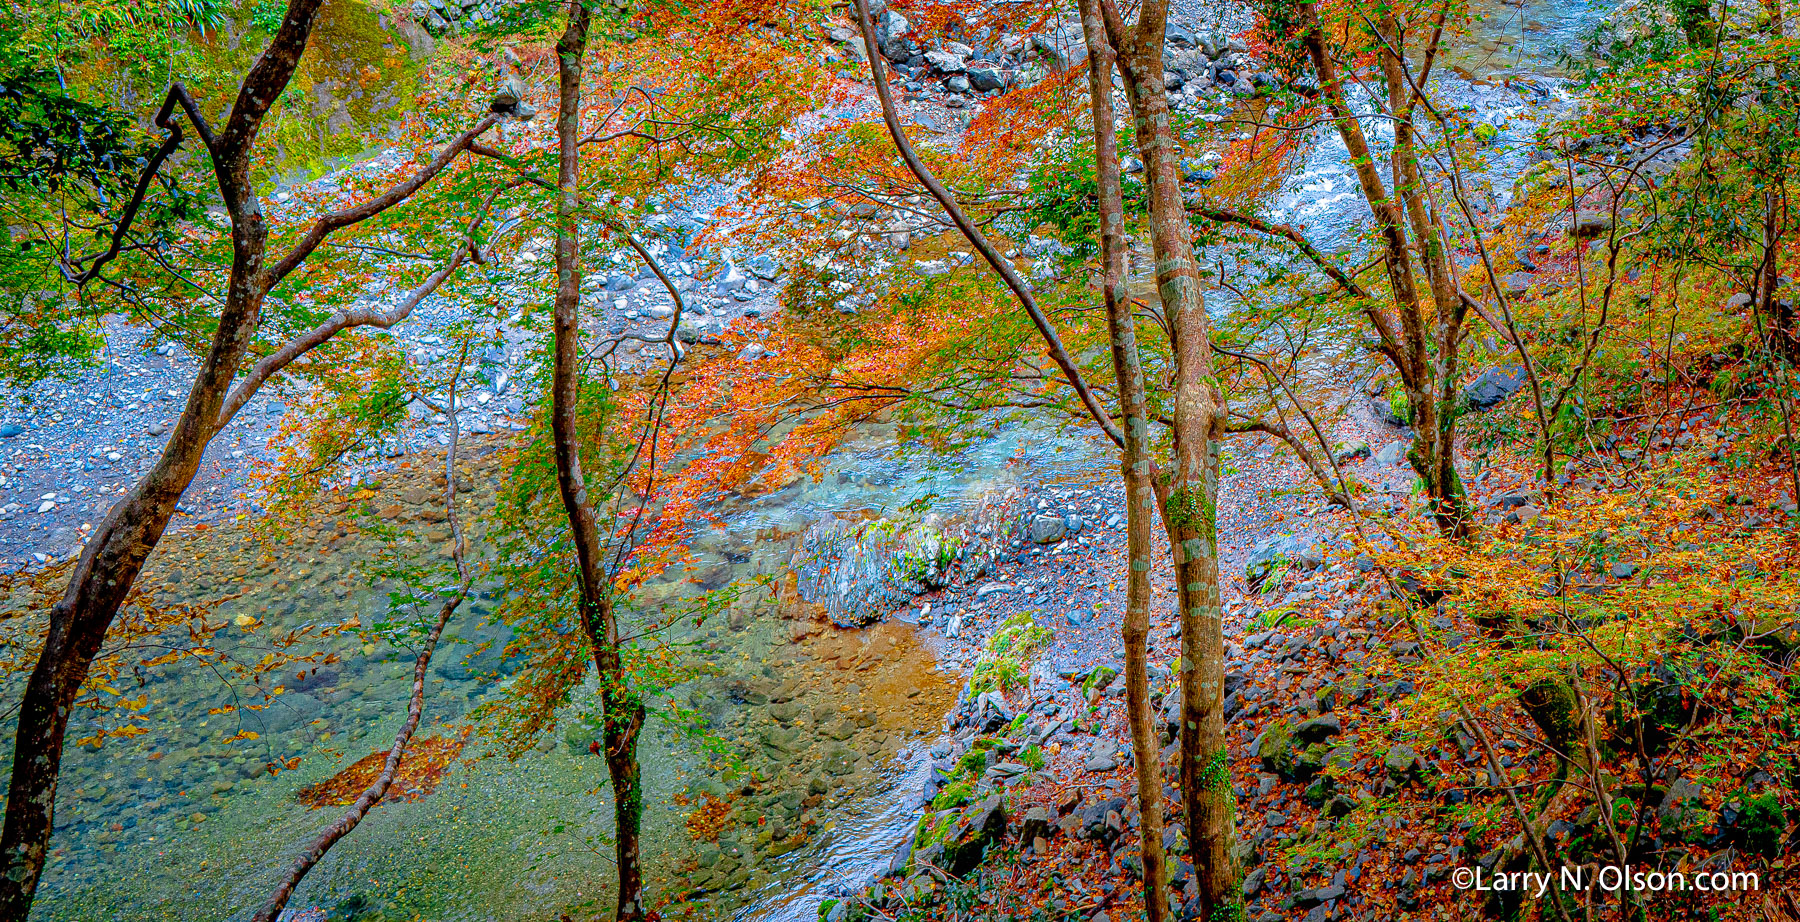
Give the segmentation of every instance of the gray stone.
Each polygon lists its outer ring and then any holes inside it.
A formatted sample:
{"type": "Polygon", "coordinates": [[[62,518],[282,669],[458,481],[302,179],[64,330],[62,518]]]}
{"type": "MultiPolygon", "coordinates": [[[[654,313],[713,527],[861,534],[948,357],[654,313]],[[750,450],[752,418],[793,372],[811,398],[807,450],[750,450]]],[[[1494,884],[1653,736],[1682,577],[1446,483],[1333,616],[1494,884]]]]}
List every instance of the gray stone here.
{"type": "Polygon", "coordinates": [[[1475,412],[1483,412],[1494,408],[1519,391],[1527,383],[1523,368],[1514,364],[1487,369],[1463,391],[1463,402],[1466,408],[1475,412]]]}
{"type": "Polygon", "coordinates": [[[934,69],[947,74],[960,74],[965,69],[967,62],[963,56],[942,50],[934,50],[925,53],[925,59],[934,69]]]}
{"type": "Polygon", "coordinates": [[[1019,841],[1028,844],[1038,837],[1049,839],[1054,837],[1060,828],[1055,822],[1056,818],[1047,807],[1037,806],[1027,810],[1023,816],[1020,824],[1019,841]]]}
{"type": "Polygon", "coordinates": [[[1110,740],[1102,739],[1094,744],[1083,764],[1084,769],[1089,772],[1101,772],[1112,771],[1120,766],[1120,751],[1116,743],[1110,740]]]}
{"type": "Polygon", "coordinates": [[[1342,732],[1341,719],[1335,713],[1329,713],[1300,722],[1294,729],[1294,736],[1303,742],[1310,743],[1323,741],[1342,732]]]}
{"type": "Polygon", "coordinates": [[[1032,37],[1032,45],[1047,58],[1055,70],[1063,70],[1086,59],[1085,41],[1078,26],[1064,25],[1049,33],[1041,33],[1032,37]]]}
{"type": "Polygon", "coordinates": [[[944,868],[959,877],[974,869],[990,846],[998,843],[1004,838],[1007,825],[1007,815],[1001,798],[998,794],[990,796],[979,804],[966,810],[944,839],[944,868]]]}
{"type": "Polygon", "coordinates": [[[1527,272],[1511,272],[1502,277],[1500,288],[1504,295],[1509,299],[1518,299],[1527,294],[1529,289],[1535,280],[1533,275],[1527,272]]]}
{"type": "Polygon", "coordinates": [[[1029,536],[1033,542],[1042,545],[1051,544],[1061,540],[1066,536],[1068,529],[1066,518],[1060,515],[1042,514],[1032,518],[1029,527],[1029,536]]]}
{"type": "Polygon", "coordinates": [[[1385,446],[1373,459],[1376,466],[1395,466],[1404,462],[1406,455],[1406,443],[1396,441],[1385,446]]]}
{"type": "Polygon", "coordinates": [[[1384,764],[1390,774],[1398,778],[1404,778],[1414,774],[1419,758],[1415,750],[1406,744],[1400,743],[1390,748],[1384,758],[1384,764]]]}
{"type": "Polygon", "coordinates": [[[1007,73],[998,66],[990,63],[969,64],[965,72],[970,85],[976,90],[986,92],[1004,89],[1007,82],[1007,73]]]}
{"type": "Polygon", "coordinates": [[[945,89],[950,92],[960,94],[969,92],[971,85],[967,77],[961,74],[957,74],[948,78],[945,82],[945,89]]]}
{"type": "Polygon", "coordinates": [[[1611,230],[1613,226],[1613,220],[1610,213],[1600,211],[1582,210],[1577,212],[1572,228],[1574,235],[1580,238],[1589,238],[1598,236],[1611,230]]]}

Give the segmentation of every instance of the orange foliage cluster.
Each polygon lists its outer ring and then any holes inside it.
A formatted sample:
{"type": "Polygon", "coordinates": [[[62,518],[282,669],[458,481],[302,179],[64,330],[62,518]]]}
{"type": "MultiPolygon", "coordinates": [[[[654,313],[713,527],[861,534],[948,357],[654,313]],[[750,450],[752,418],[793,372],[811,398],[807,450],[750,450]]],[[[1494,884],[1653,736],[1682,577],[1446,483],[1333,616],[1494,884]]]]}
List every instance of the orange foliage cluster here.
{"type": "MultiPolygon", "coordinates": [[[[466,727],[456,734],[414,740],[409,744],[383,802],[420,799],[432,793],[457,759],[471,730],[466,727]]],[[[302,788],[296,794],[297,800],[313,808],[353,804],[383,771],[388,754],[387,749],[370,753],[347,768],[320,782],[302,788]]]]}
{"type": "Polygon", "coordinates": [[[717,799],[709,794],[702,794],[700,804],[686,816],[686,823],[690,836],[697,841],[715,841],[728,823],[732,808],[727,801],[717,799]]]}

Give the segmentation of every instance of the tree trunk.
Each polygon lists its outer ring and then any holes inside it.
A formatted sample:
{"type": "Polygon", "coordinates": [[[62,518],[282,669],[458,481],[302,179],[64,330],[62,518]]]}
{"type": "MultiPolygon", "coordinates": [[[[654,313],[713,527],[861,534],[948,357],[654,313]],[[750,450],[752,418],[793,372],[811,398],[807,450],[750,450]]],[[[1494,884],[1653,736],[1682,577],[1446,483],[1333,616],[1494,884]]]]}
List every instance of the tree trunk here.
{"type": "Polygon", "coordinates": [[[1413,415],[1414,440],[1407,457],[1424,483],[1435,525],[1448,537],[1466,537],[1473,529],[1465,489],[1455,468],[1454,441],[1458,397],[1456,356],[1461,336],[1462,301],[1455,296],[1453,272],[1438,226],[1423,197],[1423,181],[1409,124],[1416,106],[1405,101],[1409,88],[1397,58],[1383,50],[1380,54],[1389,91],[1389,112],[1397,134],[1393,164],[1402,187],[1389,194],[1359,121],[1347,101],[1337,64],[1325,46],[1316,3],[1307,0],[1298,5],[1303,44],[1319,78],[1320,93],[1353,164],[1363,196],[1372,209],[1386,256],[1385,262],[1398,328],[1373,305],[1366,310],[1380,340],[1380,350],[1394,364],[1413,415]],[[1432,330],[1428,331],[1425,309],[1415,275],[1415,254],[1423,263],[1432,295],[1432,330]],[[1413,228],[1413,240],[1408,237],[1408,220],[1413,228]]]}
{"type": "Polygon", "coordinates": [[[1126,503],[1128,549],[1127,602],[1122,625],[1127,706],[1137,781],[1146,922],[1161,922],[1168,910],[1166,858],[1163,846],[1163,810],[1161,758],[1149,699],[1147,657],[1151,589],[1149,577],[1153,553],[1151,530],[1156,501],[1152,479],[1152,463],[1144,373],[1133,324],[1132,307],[1126,285],[1128,256],[1112,95],[1115,55],[1105,36],[1098,0],[1080,0],[1082,24],[1089,55],[1089,85],[1095,138],[1103,278],[1102,287],[1124,434],[1121,465],[1126,503]]]}
{"type": "Polygon", "coordinates": [[[93,535],[72,574],[68,591],[49,613],[50,626],[43,649],[21,699],[4,828],[0,833],[0,920],[23,922],[27,916],[42,872],[53,827],[54,803],[69,714],[90,666],[143,565],[162,535],[177,503],[198,470],[207,445],[216,432],[220,411],[256,330],[266,289],[262,280],[267,228],[249,181],[249,163],[262,116],[287,85],[303,52],[320,0],[292,0],[275,38],[246,76],[223,135],[215,138],[195,109],[188,112],[210,150],[220,190],[232,222],[233,261],[225,301],[209,352],[197,370],[186,404],[157,463],[108,514],[93,535]]]}
{"type": "Polygon", "coordinates": [[[578,614],[592,648],[604,710],[603,743],[614,796],[618,890],[615,919],[620,921],[644,919],[645,907],[638,851],[642,803],[635,744],[646,713],[641,701],[631,691],[620,656],[620,641],[612,589],[603,564],[604,550],[581,464],[577,413],[581,356],[579,315],[582,268],[580,228],[579,154],[581,91],[590,13],[580,0],[569,3],[568,24],[558,44],[559,70],[558,120],[559,165],[555,257],[558,282],[554,308],[554,357],[552,391],[552,430],[559,491],[568,517],[577,558],[578,614]]]}
{"type": "Polygon", "coordinates": [[[1119,63],[1131,107],[1150,198],[1150,225],[1159,294],[1169,324],[1175,368],[1174,468],[1156,485],[1175,563],[1182,634],[1181,775],[1190,847],[1196,870],[1201,917],[1209,919],[1241,917],[1242,902],[1234,851],[1234,803],[1222,713],[1224,677],[1223,635],[1216,536],[1218,441],[1222,428],[1221,399],[1215,389],[1209,327],[1183,192],[1162,63],[1167,0],[1145,2],[1134,35],[1125,36],[1123,24],[1108,24],[1121,46],[1119,63]]]}

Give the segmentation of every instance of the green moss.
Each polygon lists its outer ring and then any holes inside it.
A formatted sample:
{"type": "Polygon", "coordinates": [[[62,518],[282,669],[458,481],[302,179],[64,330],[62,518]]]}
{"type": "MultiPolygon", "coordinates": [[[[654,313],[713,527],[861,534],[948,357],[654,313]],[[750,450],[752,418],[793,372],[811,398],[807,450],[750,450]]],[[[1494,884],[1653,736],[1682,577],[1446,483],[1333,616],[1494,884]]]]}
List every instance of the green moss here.
{"type": "Polygon", "coordinates": [[[1776,795],[1772,792],[1744,799],[1738,825],[1738,829],[1746,850],[1766,858],[1773,858],[1778,854],[1787,823],[1785,813],[1776,795]]]}
{"type": "Polygon", "coordinates": [[[932,810],[937,811],[949,810],[963,806],[970,802],[973,796],[973,786],[964,780],[949,785],[934,798],[931,803],[932,810]]]}
{"type": "Polygon", "coordinates": [[[1386,396],[1395,417],[1402,420],[1410,425],[1413,419],[1409,400],[1404,389],[1397,385],[1390,388],[1386,396]]]}

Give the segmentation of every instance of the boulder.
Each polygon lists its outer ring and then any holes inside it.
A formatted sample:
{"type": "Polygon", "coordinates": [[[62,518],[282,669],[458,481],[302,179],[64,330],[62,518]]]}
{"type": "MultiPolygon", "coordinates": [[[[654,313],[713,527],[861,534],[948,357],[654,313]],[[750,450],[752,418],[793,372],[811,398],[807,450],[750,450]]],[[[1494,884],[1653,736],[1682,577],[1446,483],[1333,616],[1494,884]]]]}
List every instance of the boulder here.
{"type": "Polygon", "coordinates": [[[924,56],[927,62],[937,71],[947,74],[960,74],[966,69],[967,61],[963,56],[944,50],[927,51],[924,56]]]}
{"type": "Polygon", "coordinates": [[[1500,285],[1501,290],[1509,300],[1517,299],[1526,295],[1534,281],[1534,277],[1530,272],[1511,272],[1502,277],[1500,285]]]}
{"type": "Polygon", "coordinates": [[[1052,544],[1063,539],[1068,532],[1067,519],[1061,515],[1041,514],[1032,518],[1029,527],[1029,536],[1033,542],[1042,545],[1052,544]]]}
{"type": "Polygon", "coordinates": [[[1004,89],[1007,82],[1007,73],[996,65],[989,63],[970,64],[965,70],[965,74],[972,88],[984,92],[1004,89]]]}
{"type": "Polygon", "coordinates": [[[1466,409],[1475,412],[1484,412],[1497,406],[1519,391],[1527,383],[1522,366],[1504,365],[1486,370],[1463,391],[1463,403],[1466,409]]]}
{"type": "Polygon", "coordinates": [[[1610,212],[1596,211],[1583,209],[1578,211],[1571,228],[1574,235],[1579,238],[1590,238],[1599,236],[1611,230],[1613,226],[1613,220],[1610,212]]]}
{"type": "Polygon", "coordinates": [[[1342,732],[1341,719],[1335,713],[1328,713],[1301,722],[1294,727],[1293,734],[1296,739],[1305,743],[1321,742],[1342,732]]]}
{"type": "Polygon", "coordinates": [[[1025,811],[1020,826],[1019,840],[1024,843],[1029,843],[1039,837],[1047,839],[1054,837],[1059,828],[1056,824],[1057,817],[1046,807],[1037,806],[1025,811]]]}
{"type": "Polygon", "coordinates": [[[1033,46],[1048,59],[1054,69],[1060,71],[1085,60],[1086,56],[1085,40],[1078,26],[1066,24],[1051,32],[1032,36],[1033,46]]]}
{"type": "Polygon", "coordinates": [[[1702,830],[1713,822],[1715,816],[1705,807],[1705,789],[1683,777],[1671,784],[1656,811],[1663,837],[1668,840],[1683,841],[1697,837],[1702,830]]]}
{"type": "Polygon", "coordinates": [[[1419,756],[1413,748],[1401,742],[1390,748],[1384,757],[1384,765],[1391,776],[1398,780],[1405,780],[1415,776],[1418,770],[1419,756]]]}

